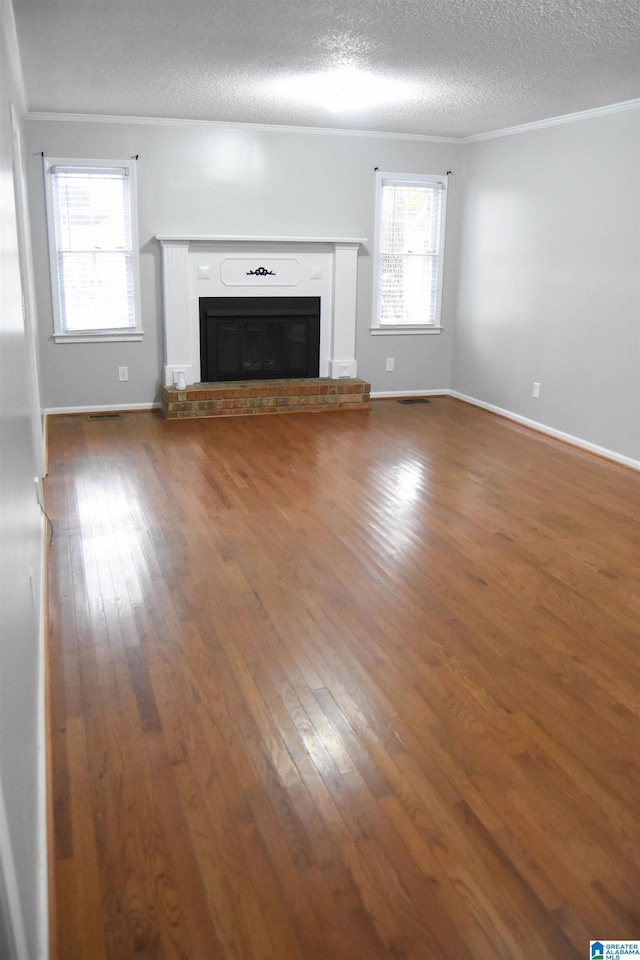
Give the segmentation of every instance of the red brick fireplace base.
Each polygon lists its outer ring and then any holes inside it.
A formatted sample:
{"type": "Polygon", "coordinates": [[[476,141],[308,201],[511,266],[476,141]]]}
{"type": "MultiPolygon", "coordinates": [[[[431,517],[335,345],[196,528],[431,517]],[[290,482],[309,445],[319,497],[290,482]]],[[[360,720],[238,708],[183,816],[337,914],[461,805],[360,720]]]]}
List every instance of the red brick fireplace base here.
{"type": "Polygon", "coordinates": [[[305,412],[370,409],[370,384],[358,379],[299,378],[295,379],[238,381],[193,384],[180,391],[174,387],[161,387],[162,409],[165,417],[173,419],[183,418],[305,412]]]}

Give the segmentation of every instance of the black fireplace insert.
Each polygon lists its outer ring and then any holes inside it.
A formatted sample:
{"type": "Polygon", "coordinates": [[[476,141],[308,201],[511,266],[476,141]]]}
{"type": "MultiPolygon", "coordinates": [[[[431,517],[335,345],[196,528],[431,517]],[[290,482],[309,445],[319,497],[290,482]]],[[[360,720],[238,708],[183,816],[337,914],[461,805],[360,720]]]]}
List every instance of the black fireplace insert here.
{"type": "Polygon", "coordinates": [[[200,329],[201,381],[206,382],[233,380],[319,377],[320,297],[200,297],[200,329]]]}

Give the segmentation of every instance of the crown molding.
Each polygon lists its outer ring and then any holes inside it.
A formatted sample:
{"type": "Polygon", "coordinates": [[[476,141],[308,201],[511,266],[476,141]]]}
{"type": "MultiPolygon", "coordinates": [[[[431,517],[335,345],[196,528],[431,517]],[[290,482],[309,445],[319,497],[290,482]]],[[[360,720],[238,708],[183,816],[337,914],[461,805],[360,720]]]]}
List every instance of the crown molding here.
{"type": "MultiPolygon", "coordinates": [[[[53,122],[95,123],[164,126],[177,128],[206,127],[275,133],[386,139],[461,145],[499,138],[640,108],[640,98],[627,101],[482,133],[465,137],[451,137],[417,134],[335,128],[314,127],[174,118],[44,112],[40,111],[23,111],[26,120],[53,122]]],[[[16,39],[15,50],[17,59],[22,97],[25,97],[16,39]]],[[[1,7],[10,6],[9,0],[0,0],[1,7]]]]}
{"type": "Polygon", "coordinates": [[[5,36],[10,68],[16,88],[19,113],[24,117],[27,112],[27,100],[16,28],[15,18],[11,0],[0,0],[0,18],[5,36]]]}
{"type": "Polygon", "coordinates": [[[402,140],[455,144],[463,142],[460,138],[417,134],[335,128],[297,126],[190,119],[143,117],[116,115],[101,115],[29,111],[26,115],[26,120],[61,122],[103,123],[179,127],[207,127],[276,133],[317,135],[402,140]]]}
{"type": "Polygon", "coordinates": [[[632,99],[632,100],[541,120],[461,138],[460,143],[473,143],[532,131],[588,119],[640,108],[640,99],[632,99]]]}

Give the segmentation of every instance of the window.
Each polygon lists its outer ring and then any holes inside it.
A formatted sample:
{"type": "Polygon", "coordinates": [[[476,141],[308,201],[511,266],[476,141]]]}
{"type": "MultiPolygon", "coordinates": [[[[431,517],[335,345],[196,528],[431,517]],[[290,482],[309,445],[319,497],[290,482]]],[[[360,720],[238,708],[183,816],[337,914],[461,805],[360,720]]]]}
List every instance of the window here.
{"type": "Polygon", "coordinates": [[[133,163],[45,159],[45,176],[54,318],[54,334],[56,341],[140,339],[137,264],[137,233],[135,219],[135,168],[133,163]]]}
{"type": "Polygon", "coordinates": [[[416,176],[377,173],[377,205],[375,279],[376,287],[374,324],[371,329],[375,333],[397,333],[440,332],[440,321],[447,178],[439,176],[416,176]]]}

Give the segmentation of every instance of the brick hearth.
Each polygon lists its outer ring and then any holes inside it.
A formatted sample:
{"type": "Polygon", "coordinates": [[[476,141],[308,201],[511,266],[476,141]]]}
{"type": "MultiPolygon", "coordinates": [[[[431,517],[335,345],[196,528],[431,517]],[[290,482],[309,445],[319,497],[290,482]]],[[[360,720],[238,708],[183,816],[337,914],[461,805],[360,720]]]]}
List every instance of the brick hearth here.
{"type": "Polygon", "coordinates": [[[218,417],[224,416],[370,409],[370,384],[359,379],[298,378],[294,379],[198,383],[187,386],[184,390],[163,386],[161,390],[162,409],[166,418],[218,417]]]}

